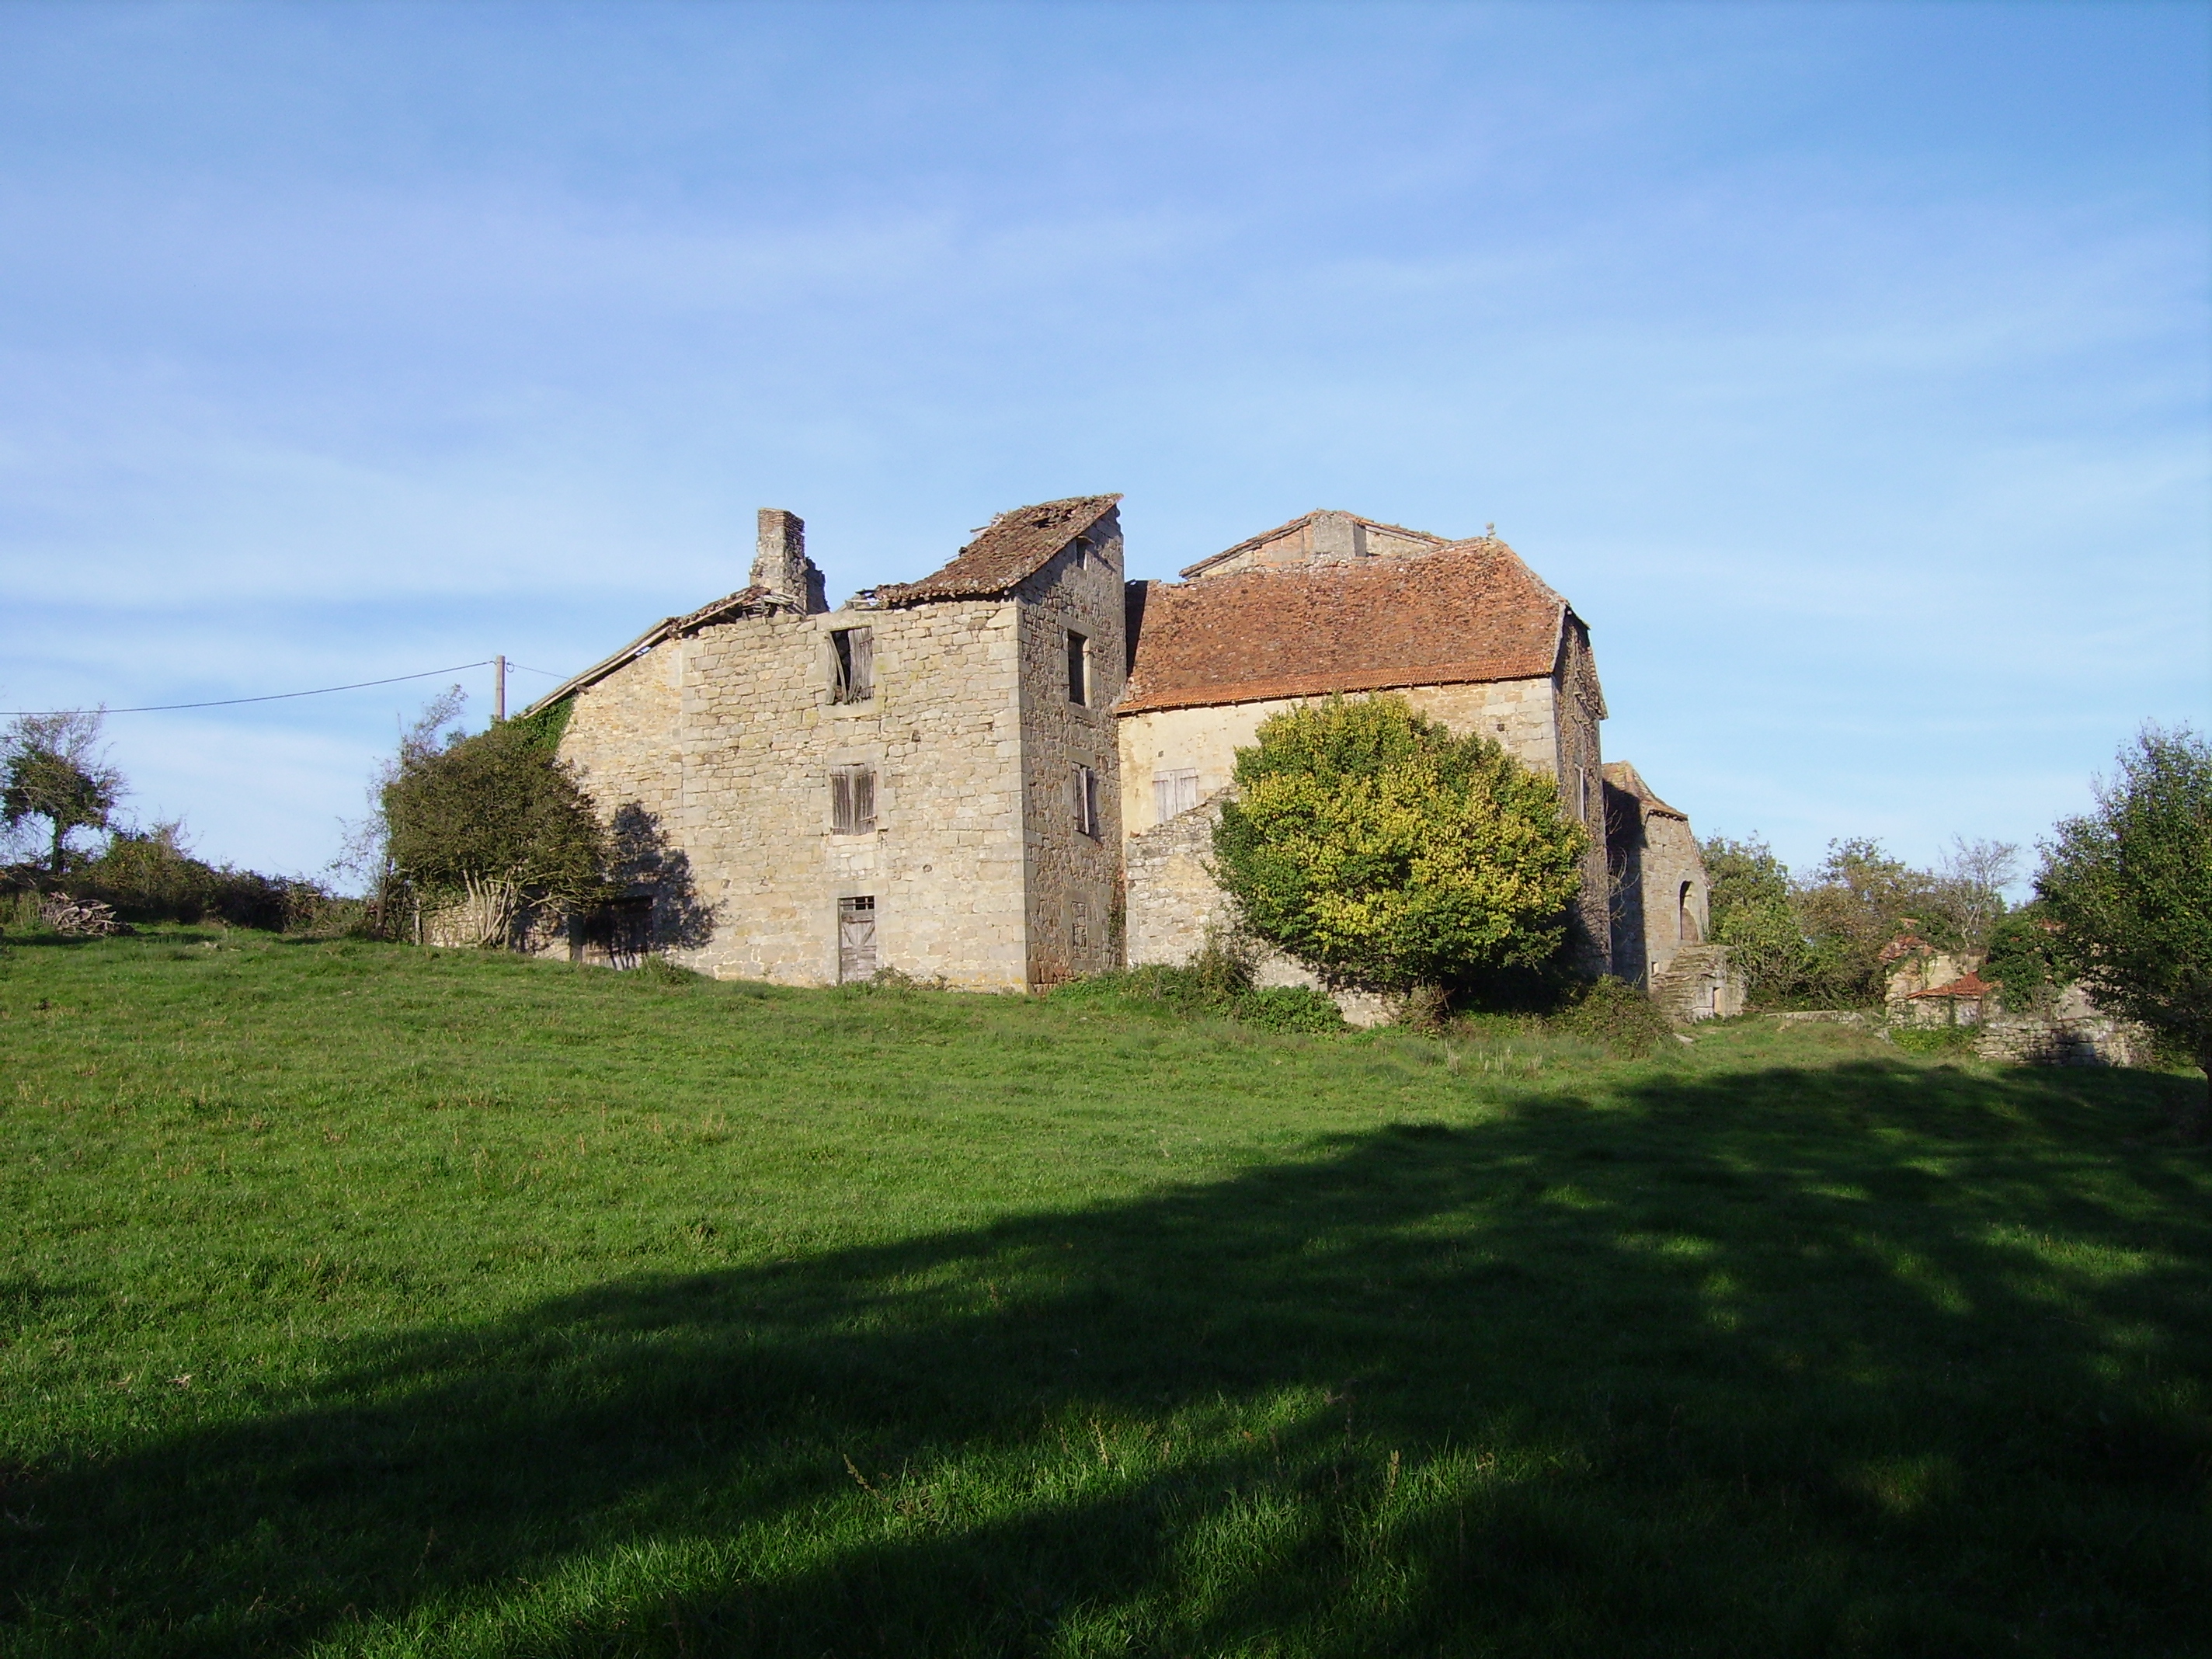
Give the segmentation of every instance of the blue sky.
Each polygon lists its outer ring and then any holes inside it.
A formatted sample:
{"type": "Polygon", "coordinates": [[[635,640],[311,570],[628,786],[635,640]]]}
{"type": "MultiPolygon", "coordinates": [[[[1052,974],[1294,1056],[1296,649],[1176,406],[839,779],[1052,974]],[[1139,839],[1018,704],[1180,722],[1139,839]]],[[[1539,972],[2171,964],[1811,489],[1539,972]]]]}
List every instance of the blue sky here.
{"type": "MultiPolygon", "coordinates": [[[[1317,505],[1464,536],[1491,523],[1589,620],[1612,710],[1604,740],[1710,832],[1763,833],[1796,866],[1861,833],[1924,860],[1955,833],[2033,842],[2145,718],[2212,725],[2212,7],[2177,5],[900,5],[5,7],[0,31],[0,708],[185,702],[362,680],[490,656],[563,673],[744,580],[757,506],[800,512],[834,595],[933,568],[995,509],[1067,494],[1121,490],[1132,571],[1154,577],[1317,505]]],[[[276,870],[320,866],[424,683],[292,702],[111,720],[138,818],[182,816],[203,854],[276,870]]],[[[488,672],[461,676],[488,714],[488,672]]]]}

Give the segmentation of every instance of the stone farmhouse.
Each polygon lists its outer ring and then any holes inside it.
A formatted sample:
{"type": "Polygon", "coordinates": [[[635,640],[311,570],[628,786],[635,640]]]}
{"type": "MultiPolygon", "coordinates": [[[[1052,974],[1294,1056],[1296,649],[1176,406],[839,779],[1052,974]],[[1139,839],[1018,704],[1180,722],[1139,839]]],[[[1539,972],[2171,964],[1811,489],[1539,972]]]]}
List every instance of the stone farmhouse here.
{"type": "Polygon", "coordinates": [[[607,915],[574,922],[556,949],[619,963],[655,949],[711,975],[822,985],[895,970],[971,989],[1026,989],[1120,966],[1186,958],[1226,916],[1205,860],[1235,753],[1270,714],[1310,698],[1389,690],[1458,732],[1480,731],[1559,782],[1563,808],[1594,834],[1572,933],[1580,964],[1665,988],[1679,959],[1699,987],[1680,996],[1686,1013],[1735,1012],[1707,982],[1725,954],[1703,945],[1707,884],[1686,817],[1600,751],[1605,705],[1585,622],[1493,535],[1458,541],[1338,512],[1314,512],[1185,568],[1180,583],[1127,581],[1116,495],[1054,501],[999,514],[933,574],[860,592],[833,611],[795,515],[764,508],[749,585],[655,627],[524,711],[566,716],[558,749],[610,817],[629,897],[607,915]]]}

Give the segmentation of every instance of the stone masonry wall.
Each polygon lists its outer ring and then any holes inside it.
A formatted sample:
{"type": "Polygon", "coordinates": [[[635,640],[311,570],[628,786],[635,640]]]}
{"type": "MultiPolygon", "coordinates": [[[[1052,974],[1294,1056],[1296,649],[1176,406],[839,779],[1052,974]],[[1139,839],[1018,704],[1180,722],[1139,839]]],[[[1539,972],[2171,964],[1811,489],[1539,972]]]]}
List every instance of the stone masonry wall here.
{"type": "MultiPolygon", "coordinates": [[[[1291,699],[1151,712],[1122,717],[1118,722],[1122,818],[1133,832],[1155,825],[1153,779],[1156,773],[1187,769],[1197,770],[1197,796],[1202,799],[1230,786],[1236,749],[1253,744],[1259,724],[1276,712],[1321,699],[1291,699]]],[[[1495,738],[1522,762],[1546,774],[1557,775],[1559,745],[1554,728],[1555,687],[1548,678],[1485,684],[1410,688],[1395,691],[1416,709],[1458,732],[1479,731],[1495,738]]]]}
{"type": "Polygon", "coordinates": [[[696,963],[718,975],[809,984],[836,981],[837,900],[863,895],[875,897],[878,965],[974,988],[1016,988],[1026,983],[1015,607],[1000,600],[941,602],[914,608],[747,618],[709,630],[696,642],[684,713],[686,843],[698,881],[718,910],[717,937],[696,963]],[[874,696],[857,704],[831,702],[831,631],[849,626],[873,629],[874,696]],[[860,763],[876,769],[875,828],[866,834],[832,833],[830,769],[860,763]]]}
{"type": "Polygon", "coordinates": [[[580,781],[609,817],[621,803],[636,803],[659,821],[672,823],[679,811],[682,798],[680,717],[687,641],[669,641],[577,694],[560,746],[560,756],[575,768],[580,781]]]}
{"type": "Polygon", "coordinates": [[[1586,631],[1571,617],[1565,631],[1563,647],[1554,678],[1557,755],[1551,770],[1559,781],[1562,804],[1568,816],[1588,830],[1591,842],[1583,860],[1582,891],[1572,909],[1570,948],[1579,969],[1592,975],[1611,970],[1611,917],[1600,731],[1604,706],[1586,631]]]}
{"type": "Polygon", "coordinates": [[[1017,591],[1021,660],[1020,756],[1025,786],[1024,839],[1027,868],[1028,983],[1046,985],[1116,967],[1121,960],[1121,852],[1122,840],[1119,759],[1112,707],[1121,696],[1127,664],[1121,538],[1117,514],[1110,513],[1089,531],[1083,550],[1065,549],[1017,591]],[[1075,788],[1077,766],[1091,768],[1099,780],[1096,834],[1078,828],[1075,788]],[[1089,693],[1081,705],[1069,696],[1067,635],[1073,630],[1088,641],[1089,693]]]}
{"type": "Polygon", "coordinates": [[[1234,909],[1210,873],[1213,829],[1219,817],[1218,795],[1164,823],[1130,835],[1125,844],[1127,888],[1127,959],[1130,966],[1182,963],[1202,947],[1211,932],[1229,927],[1234,909]]]}
{"type": "Polygon", "coordinates": [[[1679,951],[1709,940],[1709,879],[1692,826],[1683,819],[1656,812],[1646,814],[1643,860],[1644,961],[1617,963],[1615,970],[1626,979],[1640,969],[1647,976],[1664,973],[1679,951]]]}
{"type": "Polygon", "coordinates": [[[676,958],[710,974],[811,985],[836,981],[837,900],[864,894],[876,897],[878,964],[975,988],[1017,988],[1027,984],[1016,607],[1001,600],[935,603],[914,609],[740,617],[661,647],[580,694],[562,746],[611,820],[632,804],[645,810],[686,869],[699,908],[711,915],[711,938],[671,950],[676,958]],[[830,631],[847,626],[873,629],[875,696],[858,704],[832,704],[830,631]],[[829,769],[855,762],[877,769],[876,829],[865,836],[831,833],[829,769]]]}

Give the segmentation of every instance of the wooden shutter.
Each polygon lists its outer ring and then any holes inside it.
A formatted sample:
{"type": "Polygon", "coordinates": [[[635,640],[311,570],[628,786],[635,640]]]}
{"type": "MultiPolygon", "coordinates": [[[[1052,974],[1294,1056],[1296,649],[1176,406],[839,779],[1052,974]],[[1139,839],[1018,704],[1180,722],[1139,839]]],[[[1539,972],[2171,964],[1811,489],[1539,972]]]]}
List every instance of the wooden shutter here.
{"type": "Polygon", "coordinates": [[[848,702],[866,702],[872,697],[872,630],[869,627],[846,630],[849,647],[848,690],[848,702]]]}
{"type": "Polygon", "coordinates": [[[830,774],[832,831],[837,834],[863,834],[873,831],[875,817],[875,775],[872,768],[862,764],[833,768],[830,774]]]}

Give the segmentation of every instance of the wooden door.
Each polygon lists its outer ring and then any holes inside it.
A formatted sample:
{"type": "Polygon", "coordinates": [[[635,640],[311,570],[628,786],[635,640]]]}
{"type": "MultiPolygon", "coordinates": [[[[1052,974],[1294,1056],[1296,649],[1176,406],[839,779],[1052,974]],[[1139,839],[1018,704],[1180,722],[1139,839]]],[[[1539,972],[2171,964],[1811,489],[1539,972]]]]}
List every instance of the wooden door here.
{"type": "Polygon", "coordinates": [[[838,902],[838,976],[841,983],[868,979],[876,973],[878,966],[875,900],[872,896],[842,898],[838,902]]]}

